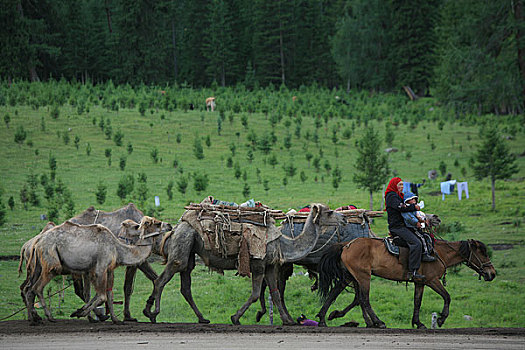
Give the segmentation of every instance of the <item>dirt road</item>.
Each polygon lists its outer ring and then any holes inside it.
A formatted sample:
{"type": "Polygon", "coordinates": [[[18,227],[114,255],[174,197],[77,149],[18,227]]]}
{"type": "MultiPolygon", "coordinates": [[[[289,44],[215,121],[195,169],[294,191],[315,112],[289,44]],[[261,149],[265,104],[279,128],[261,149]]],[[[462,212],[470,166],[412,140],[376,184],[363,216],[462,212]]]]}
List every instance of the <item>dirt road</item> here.
{"type": "Polygon", "coordinates": [[[525,349],[525,328],[481,328],[430,330],[423,331],[396,329],[376,330],[361,328],[334,327],[329,328],[266,326],[250,326],[182,324],[174,324],[128,323],[124,325],[100,324],[91,324],[83,320],[60,320],[54,324],[46,323],[39,326],[30,327],[27,321],[16,321],[0,322],[0,349],[110,349],[114,350],[147,349],[327,349],[408,349],[525,349]]]}

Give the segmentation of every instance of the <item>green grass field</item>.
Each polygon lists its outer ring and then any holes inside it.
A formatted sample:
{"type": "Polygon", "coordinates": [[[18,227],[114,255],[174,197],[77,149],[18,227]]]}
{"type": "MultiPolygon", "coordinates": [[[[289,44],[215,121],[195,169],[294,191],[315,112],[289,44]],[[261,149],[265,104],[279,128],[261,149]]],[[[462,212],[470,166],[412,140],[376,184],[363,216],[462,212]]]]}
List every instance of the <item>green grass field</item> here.
{"type": "MultiPolygon", "coordinates": [[[[77,106],[61,105],[58,119],[51,118],[51,105],[35,108],[27,104],[0,105],[0,117],[10,116],[9,127],[4,123],[0,125],[0,173],[3,203],[7,208],[6,223],[0,227],[1,256],[18,255],[22,244],[40,231],[46,222],[40,219],[40,214],[47,214],[49,205],[41,183],[35,189],[41,204],[24,209],[20,199],[20,192],[30,175],[36,176],[39,183],[43,174],[50,178],[49,158],[57,159],[56,175],[70,192],[77,213],[92,205],[107,212],[139,198],[136,192],[122,201],[116,194],[119,181],[126,175],[133,175],[136,189],[138,173],[147,174],[147,199],[142,209],[154,208],[154,196],[159,196],[162,210],[156,216],[176,224],[187,203],[200,201],[207,195],[239,203],[252,198],[277,209],[299,208],[315,201],[334,207],[349,204],[368,209],[369,196],[366,190],[358,188],[352,180],[356,158],[355,143],[367,127],[373,127],[383,136],[387,126],[395,130],[393,145],[400,151],[389,155],[390,168],[404,180],[420,182],[443,161],[455,180],[469,182],[470,199],[458,200],[457,194],[449,195],[444,202],[438,192],[442,174],[434,181],[427,180],[419,192],[426,205],[424,212],[438,214],[449,230],[443,237],[452,240],[475,238],[489,244],[515,244],[513,249],[492,251],[498,275],[492,283],[479,281],[473,271],[464,266],[448,275],[448,289],[452,297],[451,314],[444,327],[522,327],[525,323],[525,317],[520,310],[524,307],[525,277],[524,243],[525,157],[517,157],[519,172],[509,180],[496,182],[496,211],[491,211],[490,182],[486,179],[479,181],[474,178],[468,162],[477,149],[479,125],[486,122],[498,122],[506,136],[512,136],[508,143],[512,152],[520,156],[525,150],[523,117],[469,116],[456,118],[429,98],[405,106],[404,97],[386,97],[383,103],[359,95],[353,97],[352,106],[357,112],[343,118],[336,113],[316,125],[316,113],[309,114],[304,105],[295,116],[282,110],[289,99],[288,94],[265,96],[260,91],[257,96],[268,104],[269,113],[225,110],[219,136],[218,125],[219,112],[191,111],[148,108],[142,116],[136,108],[108,109],[93,103],[79,115],[77,106]],[[273,132],[276,141],[268,155],[256,148],[249,160],[249,135],[260,140],[273,132]],[[101,119],[110,120],[113,136],[119,129],[123,135],[122,147],[107,137],[99,125],[101,119]],[[194,190],[194,174],[206,174],[210,180],[207,189],[199,193],[194,190]],[[100,182],[108,187],[105,204],[97,205],[95,193],[100,182]],[[332,186],[332,172],[336,167],[342,172],[342,181],[337,189],[332,186]],[[198,160],[193,152],[196,138],[202,143],[204,158],[198,160]],[[28,136],[22,144],[15,143],[15,134],[21,125],[28,136]],[[189,178],[186,194],[178,193],[177,184],[181,177],[189,178]],[[283,117],[272,127],[272,102],[283,117]],[[305,156],[309,153],[321,160],[319,172],[305,156]],[[175,183],[172,200],[168,199],[166,188],[170,180],[175,183]],[[293,165],[296,169],[295,175],[286,178],[284,168],[293,165]],[[7,204],[11,195],[16,203],[12,211],[7,204]],[[120,157],[127,159],[124,171],[119,167],[120,157]],[[151,153],[156,148],[159,160],[154,163],[151,153]],[[104,152],[111,148],[111,166],[104,152]],[[240,170],[240,178],[235,178],[235,163],[240,170]],[[246,183],[249,188],[248,197],[242,193],[246,183]],[[297,114],[301,116],[300,131],[297,126],[297,114]],[[73,141],[77,135],[79,139],[77,150],[73,141]],[[133,153],[127,153],[128,144],[132,145],[133,153]],[[91,148],[91,155],[86,154],[87,143],[91,148]],[[279,164],[270,165],[273,156],[279,164]],[[464,315],[473,316],[471,321],[465,320],[464,315]],[[300,180],[302,171],[307,179],[300,180]],[[227,166],[230,157],[233,167],[227,166]]],[[[196,302],[205,316],[215,323],[230,323],[229,318],[249,296],[250,281],[227,272],[223,277],[199,265],[193,276],[193,291],[196,302]]],[[[371,302],[378,315],[390,327],[410,328],[413,288],[379,279],[373,279],[371,302]]],[[[0,261],[0,320],[22,307],[19,286],[23,279],[17,276],[17,261],[0,261]]],[[[285,299],[293,317],[302,313],[313,318],[320,307],[316,294],[309,292],[310,280],[300,273],[290,279],[285,299]]],[[[195,322],[196,318],[179,292],[179,281],[177,275],[165,288],[159,322],[195,322]]],[[[132,301],[132,314],[143,322],[142,310],[152,285],[139,273],[132,301]]],[[[57,295],[51,301],[56,317],[66,317],[82,304],[70,288],[66,290],[64,303],[59,311],[57,295]]],[[[434,292],[426,290],[420,318],[429,325],[431,312],[442,310],[442,301],[434,292]]],[[[224,91],[223,103],[255,98],[247,92],[224,91]]],[[[386,217],[374,220],[372,228],[377,235],[386,236],[386,217]]],[[[116,300],[122,300],[123,268],[118,268],[115,286],[116,300]]],[[[354,319],[363,324],[360,309],[355,309],[347,318],[328,323],[335,326],[354,319]]],[[[240,321],[245,324],[253,324],[258,307],[254,304],[240,321]]],[[[353,300],[353,293],[347,293],[335,303],[340,309],[353,300]]],[[[374,210],[381,209],[381,192],[374,194],[374,210]]],[[[63,284],[54,282],[48,285],[52,295],[63,284]]],[[[68,218],[64,207],[59,210],[59,223],[68,218]]],[[[320,111],[329,92],[320,91],[320,111]]],[[[307,91],[303,98],[315,99],[315,92],[307,91]]],[[[23,319],[25,314],[19,313],[10,319],[23,319]]],[[[207,92],[192,91],[194,95],[205,96],[207,92]]],[[[326,105],[330,112],[338,106],[326,105]]],[[[163,266],[154,264],[160,272],[163,266]]]]}

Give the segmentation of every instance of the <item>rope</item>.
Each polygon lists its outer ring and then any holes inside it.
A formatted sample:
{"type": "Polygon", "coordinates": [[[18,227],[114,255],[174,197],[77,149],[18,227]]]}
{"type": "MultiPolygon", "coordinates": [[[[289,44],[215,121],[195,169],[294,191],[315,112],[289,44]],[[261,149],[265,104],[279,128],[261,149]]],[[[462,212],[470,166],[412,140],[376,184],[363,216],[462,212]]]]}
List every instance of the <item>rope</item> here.
{"type": "Polygon", "coordinates": [[[332,239],[336,234],[339,234],[339,224],[334,231],[334,232],[330,238],[319,248],[315,250],[310,252],[309,254],[314,254],[318,252],[324,248],[332,239]]]}
{"type": "MultiPolygon", "coordinates": [[[[20,309],[8,316],[0,319],[0,321],[3,321],[10,318],[19,313],[22,311],[27,309],[27,306],[24,307],[20,309]]],[[[70,283],[69,285],[65,287],[60,290],[59,290],[53,294],[49,296],[48,297],[48,298],[53,296],[63,291],[71,286],[72,284],[70,283]]]]}
{"type": "Polygon", "coordinates": [[[101,210],[97,210],[97,213],[93,224],[96,224],[100,211],[101,210]]]}

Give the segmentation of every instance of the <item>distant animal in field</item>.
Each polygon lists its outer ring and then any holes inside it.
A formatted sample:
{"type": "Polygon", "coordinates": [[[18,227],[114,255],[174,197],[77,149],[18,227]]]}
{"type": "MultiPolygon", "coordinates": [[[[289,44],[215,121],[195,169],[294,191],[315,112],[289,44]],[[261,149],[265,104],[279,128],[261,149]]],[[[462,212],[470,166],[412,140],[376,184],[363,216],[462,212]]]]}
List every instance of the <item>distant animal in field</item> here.
{"type": "Polygon", "coordinates": [[[206,110],[209,111],[211,110],[213,112],[215,110],[216,106],[215,97],[210,97],[206,99],[206,110]]]}

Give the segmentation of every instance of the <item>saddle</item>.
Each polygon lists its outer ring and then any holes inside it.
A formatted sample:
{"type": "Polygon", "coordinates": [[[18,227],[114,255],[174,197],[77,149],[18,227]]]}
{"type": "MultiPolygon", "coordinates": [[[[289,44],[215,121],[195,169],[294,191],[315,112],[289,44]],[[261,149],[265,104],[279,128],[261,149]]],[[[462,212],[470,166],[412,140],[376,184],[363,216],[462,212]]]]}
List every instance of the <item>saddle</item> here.
{"type": "Polygon", "coordinates": [[[399,237],[385,237],[384,241],[387,251],[391,254],[398,257],[399,262],[406,268],[408,265],[408,261],[409,251],[407,243],[403,239],[399,237]]]}

